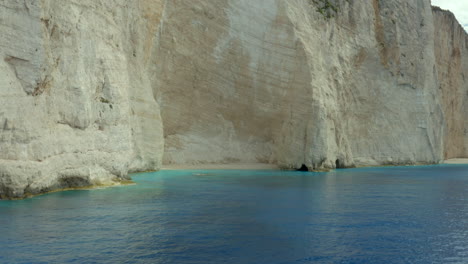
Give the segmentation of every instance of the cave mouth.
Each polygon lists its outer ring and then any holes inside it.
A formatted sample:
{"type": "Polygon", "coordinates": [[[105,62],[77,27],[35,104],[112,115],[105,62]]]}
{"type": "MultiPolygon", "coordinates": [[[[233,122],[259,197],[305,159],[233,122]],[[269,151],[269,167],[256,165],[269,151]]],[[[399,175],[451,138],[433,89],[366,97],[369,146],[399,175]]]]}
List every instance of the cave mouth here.
{"type": "Polygon", "coordinates": [[[342,165],[339,159],[337,159],[335,163],[336,167],[336,169],[341,169],[342,167],[342,165]]]}
{"type": "Polygon", "coordinates": [[[302,166],[298,169],[297,170],[297,171],[308,172],[309,171],[308,167],[304,164],[302,164],[302,166]]]}

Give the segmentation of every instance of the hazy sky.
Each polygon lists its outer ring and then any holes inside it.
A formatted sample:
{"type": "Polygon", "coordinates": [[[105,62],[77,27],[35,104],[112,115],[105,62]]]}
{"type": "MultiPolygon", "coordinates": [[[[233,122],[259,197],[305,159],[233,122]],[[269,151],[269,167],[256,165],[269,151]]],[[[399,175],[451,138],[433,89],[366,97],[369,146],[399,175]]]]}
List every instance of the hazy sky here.
{"type": "Polygon", "coordinates": [[[432,5],[438,6],[444,9],[450,10],[450,11],[456,15],[458,21],[462,24],[467,32],[468,32],[468,0],[432,0],[432,5]]]}

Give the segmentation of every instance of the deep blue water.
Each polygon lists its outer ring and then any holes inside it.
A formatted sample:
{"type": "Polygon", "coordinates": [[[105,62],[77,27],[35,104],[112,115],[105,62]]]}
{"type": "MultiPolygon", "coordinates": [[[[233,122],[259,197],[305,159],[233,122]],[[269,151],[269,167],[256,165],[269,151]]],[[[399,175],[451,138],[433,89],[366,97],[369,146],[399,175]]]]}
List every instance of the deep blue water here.
{"type": "Polygon", "coordinates": [[[353,169],[326,173],[284,172],[274,171],[171,171],[143,174],[133,177],[138,185],[98,190],[74,191],[49,194],[22,201],[0,201],[0,263],[251,263],[468,263],[468,165],[441,165],[439,166],[353,169]]]}

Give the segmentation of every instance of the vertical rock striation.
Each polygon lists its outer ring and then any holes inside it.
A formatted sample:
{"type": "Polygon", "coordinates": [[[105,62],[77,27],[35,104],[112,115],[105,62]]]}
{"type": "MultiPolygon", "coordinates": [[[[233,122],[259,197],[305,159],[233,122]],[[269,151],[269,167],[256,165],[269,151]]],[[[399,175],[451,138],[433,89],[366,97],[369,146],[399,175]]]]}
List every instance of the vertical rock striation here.
{"type": "Polygon", "coordinates": [[[292,0],[226,1],[173,2],[166,7],[168,15],[161,33],[161,45],[162,83],[154,88],[161,93],[165,138],[165,163],[230,162],[275,162],[286,168],[299,168],[303,164],[312,169],[326,169],[359,165],[434,163],[442,160],[444,119],[437,82],[434,49],[434,31],[430,2],[423,0],[406,2],[398,1],[331,1],[334,6],[331,10],[321,10],[320,1],[292,0]]]}
{"type": "Polygon", "coordinates": [[[149,68],[163,5],[157,1],[113,1],[5,0],[0,2],[0,26],[2,33],[0,40],[0,121],[2,125],[0,129],[0,196],[13,198],[65,188],[114,183],[127,178],[129,170],[147,170],[159,168],[162,152],[162,125],[158,105],[153,97],[149,68]]]}
{"type": "Polygon", "coordinates": [[[467,35],[451,13],[431,7],[429,0],[354,1],[350,0],[215,0],[139,0],[135,1],[115,0],[0,0],[0,198],[17,198],[58,189],[114,183],[127,179],[130,172],[160,169],[161,164],[259,162],[277,164],[284,168],[299,168],[305,166],[312,170],[371,165],[437,163],[446,158],[467,157],[466,99],[468,88],[465,78],[467,63],[467,35]]]}
{"type": "Polygon", "coordinates": [[[438,87],[441,92],[442,105],[446,118],[446,132],[444,136],[444,158],[468,157],[468,121],[467,117],[468,113],[468,107],[467,103],[468,95],[468,82],[466,74],[468,74],[468,37],[465,31],[455,18],[451,12],[442,10],[434,6],[433,11],[435,30],[435,53],[436,59],[438,87]]]}

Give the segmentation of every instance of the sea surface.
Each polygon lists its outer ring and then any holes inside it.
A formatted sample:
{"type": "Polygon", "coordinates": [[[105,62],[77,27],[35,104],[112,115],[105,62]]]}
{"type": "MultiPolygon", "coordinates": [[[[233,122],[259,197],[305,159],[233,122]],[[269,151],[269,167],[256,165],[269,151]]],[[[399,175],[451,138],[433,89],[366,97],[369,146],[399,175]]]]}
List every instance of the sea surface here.
{"type": "Polygon", "coordinates": [[[136,185],[97,190],[87,190],[53,193],[21,201],[0,201],[0,263],[215,263],[219,264],[240,263],[468,263],[468,165],[439,165],[437,166],[351,169],[322,173],[267,171],[170,171],[134,175],[136,185]]]}

